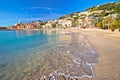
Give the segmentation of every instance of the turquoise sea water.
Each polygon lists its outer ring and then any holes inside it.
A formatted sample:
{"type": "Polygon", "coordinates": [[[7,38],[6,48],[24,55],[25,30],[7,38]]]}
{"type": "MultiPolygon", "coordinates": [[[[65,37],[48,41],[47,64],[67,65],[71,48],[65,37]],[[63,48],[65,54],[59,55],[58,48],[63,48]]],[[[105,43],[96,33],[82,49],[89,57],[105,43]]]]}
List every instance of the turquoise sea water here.
{"type": "Polygon", "coordinates": [[[55,40],[56,36],[55,38],[55,34],[51,34],[49,35],[43,31],[0,31],[0,47],[1,51],[0,49],[0,54],[12,54],[18,52],[16,51],[27,50],[29,48],[33,48],[37,47],[41,45],[48,44],[46,43],[52,42],[49,40],[55,40]]]}
{"type": "MultiPolygon", "coordinates": [[[[14,73],[11,72],[16,72],[16,73],[15,74],[16,74],[19,73],[15,71],[17,71],[18,70],[20,72],[18,68],[25,69],[20,67],[23,67],[21,66],[26,67],[22,65],[30,64],[32,63],[28,63],[33,61],[31,60],[35,59],[32,57],[35,57],[34,54],[40,54],[40,52],[45,51],[47,51],[50,47],[51,49],[51,46],[55,44],[58,36],[59,35],[55,32],[57,31],[51,31],[53,32],[43,30],[39,31],[35,30],[37,31],[0,31],[0,80],[2,79],[7,80],[7,76],[9,78],[12,73],[14,75],[14,73]]],[[[43,56],[43,53],[42,54],[43,56]]]]}
{"type": "Polygon", "coordinates": [[[75,33],[71,32],[67,33],[61,33],[61,30],[35,30],[31,31],[27,30],[28,31],[23,30],[25,31],[0,31],[0,80],[67,80],[75,78],[81,78],[86,77],[90,78],[94,77],[94,72],[93,63],[97,63],[98,54],[97,53],[92,47],[86,37],[86,36],[83,35],[79,33],[75,33]]]}

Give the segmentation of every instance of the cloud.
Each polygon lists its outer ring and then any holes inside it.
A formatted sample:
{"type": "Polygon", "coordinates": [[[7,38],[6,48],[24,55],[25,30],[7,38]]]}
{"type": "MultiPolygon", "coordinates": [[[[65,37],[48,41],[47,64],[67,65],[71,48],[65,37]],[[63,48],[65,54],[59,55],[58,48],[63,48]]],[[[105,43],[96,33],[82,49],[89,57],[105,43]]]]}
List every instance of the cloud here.
{"type": "Polygon", "coordinates": [[[26,23],[26,21],[30,22],[28,21],[39,20],[45,21],[50,20],[54,20],[66,14],[52,13],[54,14],[32,14],[28,13],[30,14],[22,14],[16,15],[18,16],[11,19],[4,19],[0,20],[1,24],[3,22],[7,22],[5,23],[10,22],[18,22],[20,20],[24,22],[25,21],[26,23]]]}
{"type": "Polygon", "coordinates": [[[41,21],[49,20],[53,20],[58,18],[64,15],[65,14],[32,14],[34,15],[30,14],[32,17],[27,18],[23,18],[19,20],[25,21],[38,20],[43,20],[41,21]],[[36,16],[36,17],[33,16],[37,15],[36,16]]]}
{"type": "Polygon", "coordinates": [[[48,7],[29,7],[25,9],[30,10],[47,10],[52,14],[54,13],[52,11],[54,10],[55,12],[56,9],[48,7]]]}
{"type": "Polygon", "coordinates": [[[50,10],[56,10],[54,8],[46,7],[30,7],[26,9],[33,9],[31,10],[39,9],[50,10]]]}
{"type": "Polygon", "coordinates": [[[71,12],[68,10],[62,10],[54,8],[52,8],[48,6],[49,7],[43,7],[45,6],[41,7],[31,7],[25,8],[25,11],[27,14],[32,12],[32,10],[48,10],[50,14],[59,13],[65,14],[69,14],[71,12]]]}

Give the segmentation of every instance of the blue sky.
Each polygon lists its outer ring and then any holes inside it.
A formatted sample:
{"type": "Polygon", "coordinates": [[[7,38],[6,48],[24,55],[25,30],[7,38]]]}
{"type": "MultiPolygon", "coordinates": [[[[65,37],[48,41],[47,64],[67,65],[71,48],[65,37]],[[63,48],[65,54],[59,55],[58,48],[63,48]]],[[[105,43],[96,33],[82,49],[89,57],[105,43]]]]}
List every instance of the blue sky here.
{"type": "Polygon", "coordinates": [[[57,18],[66,14],[67,14],[79,11],[81,12],[85,10],[90,7],[106,3],[111,2],[117,2],[117,0],[0,0],[0,26],[6,26],[13,25],[17,23],[18,23],[19,20],[25,23],[26,22],[30,22],[34,20],[43,20],[41,21],[53,20],[57,18]]]}

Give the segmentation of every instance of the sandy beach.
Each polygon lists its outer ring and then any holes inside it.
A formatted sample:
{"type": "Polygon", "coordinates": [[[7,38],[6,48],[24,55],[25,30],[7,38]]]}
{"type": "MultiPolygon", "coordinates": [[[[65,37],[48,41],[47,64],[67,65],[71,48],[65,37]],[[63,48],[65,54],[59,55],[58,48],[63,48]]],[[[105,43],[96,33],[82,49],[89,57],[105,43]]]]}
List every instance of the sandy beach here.
{"type": "Polygon", "coordinates": [[[94,29],[83,29],[67,28],[69,29],[64,29],[60,31],[64,33],[62,34],[66,34],[68,35],[61,36],[58,40],[62,39],[63,43],[58,44],[51,50],[49,54],[44,57],[44,61],[43,62],[42,67],[38,67],[35,73],[35,74],[32,75],[28,77],[24,77],[23,80],[30,79],[35,80],[33,79],[40,80],[53,80],[51,79],[60,80],[120,80],[120,57],[120,32],[112,32],[108,30],[94,29]],[[96,55],[97,53],[98,55],[98,56],[96,55]],[[95,64],[92,64],[93,63],[95,64]]]}
{"type": "MultiPolygon", "coordinates": [[[[120,54],[120,32],[111,32],[110,30],[92,29],[91,28],[87,29],[68,28],[66,29],[53,29],[45,31],[46,34],[47,32],[47,35],[51,35],[51,33],[55,34],[53,39],[53,37],[49,38],[50,42],[49,44],[46,44],[47,48],[41,48],[44,50],[42,51],[39,47],[40,51],[33,53],[31,55],[24,57],[26,58],[22,63],[15,65],[13,65],[13,67],[8,68],[8,72],[7,73],[0,76],[0,80],[120,80],[120,54]],[[12,73],[15,69],[16,73],[12,73]],[[51,43],[53,40],[54,41],[55,42],[51,43]]],[[[38,34],[38,38],[40,37],[38,34]]],[[[30,47],[27,48],[30,49],[30,47]]]]}
{"type": "Polygon", "coordinates": [[[120,59],[120,32],[112,32],[108,30],[91,29],[83,29],[85,30],[76,29],[78,30],[74,29],[69,29],[69,31],[76,32],[77,32],[85,36],[86,36],[86,37],[89,41],[90,43],[97,52],[99,53],[98,64],[96,64],[94,65],[95,77],[90,80],[120,80],[120,61],[119,63],[120,59]]]}
{"type": "MultiPolygon", "coordinates": [[[[120,62],[119,64],[120,58],[120,32],[111,32],[110,30],[92,29],[83,29],[67,28],[69,29],[64,29],[60,31],[64,33],[62,34],[68,34],[65,36],[61,36],[59,39],[66,41],[61,44],[59,44],[50,51],[50,53],[44,57],[45,61],[42,62],[44,62],[43,67],[39,67],[35,75],[32,75],[30,79],[30,77],[27,79],[49,80],[53,79],[58,80],[119,80],[120,78],[120,62]],[[98,54],[98,58],[96,54],[96,52],[98,54]],[[70,74],[71,76],[67,75],[70,74]],[[73,57],[73,58],[71,57],[72,55],[73,57]],[[91,52],[92,51],[94,52],[91,52]],[[93,63],[95,64],[92,64],[93,63]],[[92,71],[93,70],[95,71],[92,71]],[[78,76],[80,77],[77,77],[78,76]]],[[[25,76],[22,80],[26,80],[25,76]]]]}

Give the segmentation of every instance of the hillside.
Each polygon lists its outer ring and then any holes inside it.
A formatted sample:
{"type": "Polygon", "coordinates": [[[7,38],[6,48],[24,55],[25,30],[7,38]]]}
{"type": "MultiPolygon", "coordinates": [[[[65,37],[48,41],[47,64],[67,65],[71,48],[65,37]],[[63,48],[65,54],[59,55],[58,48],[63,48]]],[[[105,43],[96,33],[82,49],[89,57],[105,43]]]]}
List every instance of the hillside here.
{"type": "Polygon", "coordinates": [[[82,12],[77,12],[65,15],[57,19],[52,21],[52,20],[45,22],[39,21],[31,23],[22,24],[18,24],[12,27],[9,27],[9,29],[37,29],[52,28],[66,28],[73,27],[88,28],[92,27],[93,28],[98,27],[96,28],[107,29],[113,29],[111,30],[119,29],[120,31],[120,12],[119,14],[120,8],[120,3],[108,3],[106,4],[101,5],[94,7],[88,8],[86,11],[82,12]]]}
{"type": "MultiPolygon", "coordinates": [[[[109,3],[97,6],[94,6],[89,8],[84,11],[87,12],[94,13],[89,15],[90,16],[92,16],[96,14],[94,12],[97,11],[102,11],[98,14],[97,15],[100,17],[104,17],[109,15],[110,14],[115,14],[120,12],[120,3],[116,2],[113,3],[109,3]]],[[[72,18],[70,17],[75,18],[75,16],[79,17],[84,16],[86,16],[86,14],[83,14],[78,16],[78,14],[83,13],[81,12],[77,12],[73,13],[70,14],[66,15],[65,15],[59,18],[60,19],[69,18],[67,17],[72,18]]]]}
{"type": "Polygon", "coordinates": [[[120,3],[114,3],[116,2],[112,3],[109,3],[97,6],[96,6],[86,9],[86,11],[90,11],[103,10],[112,11],[112,13],[118,13],[120,10],[120,3]]]}

